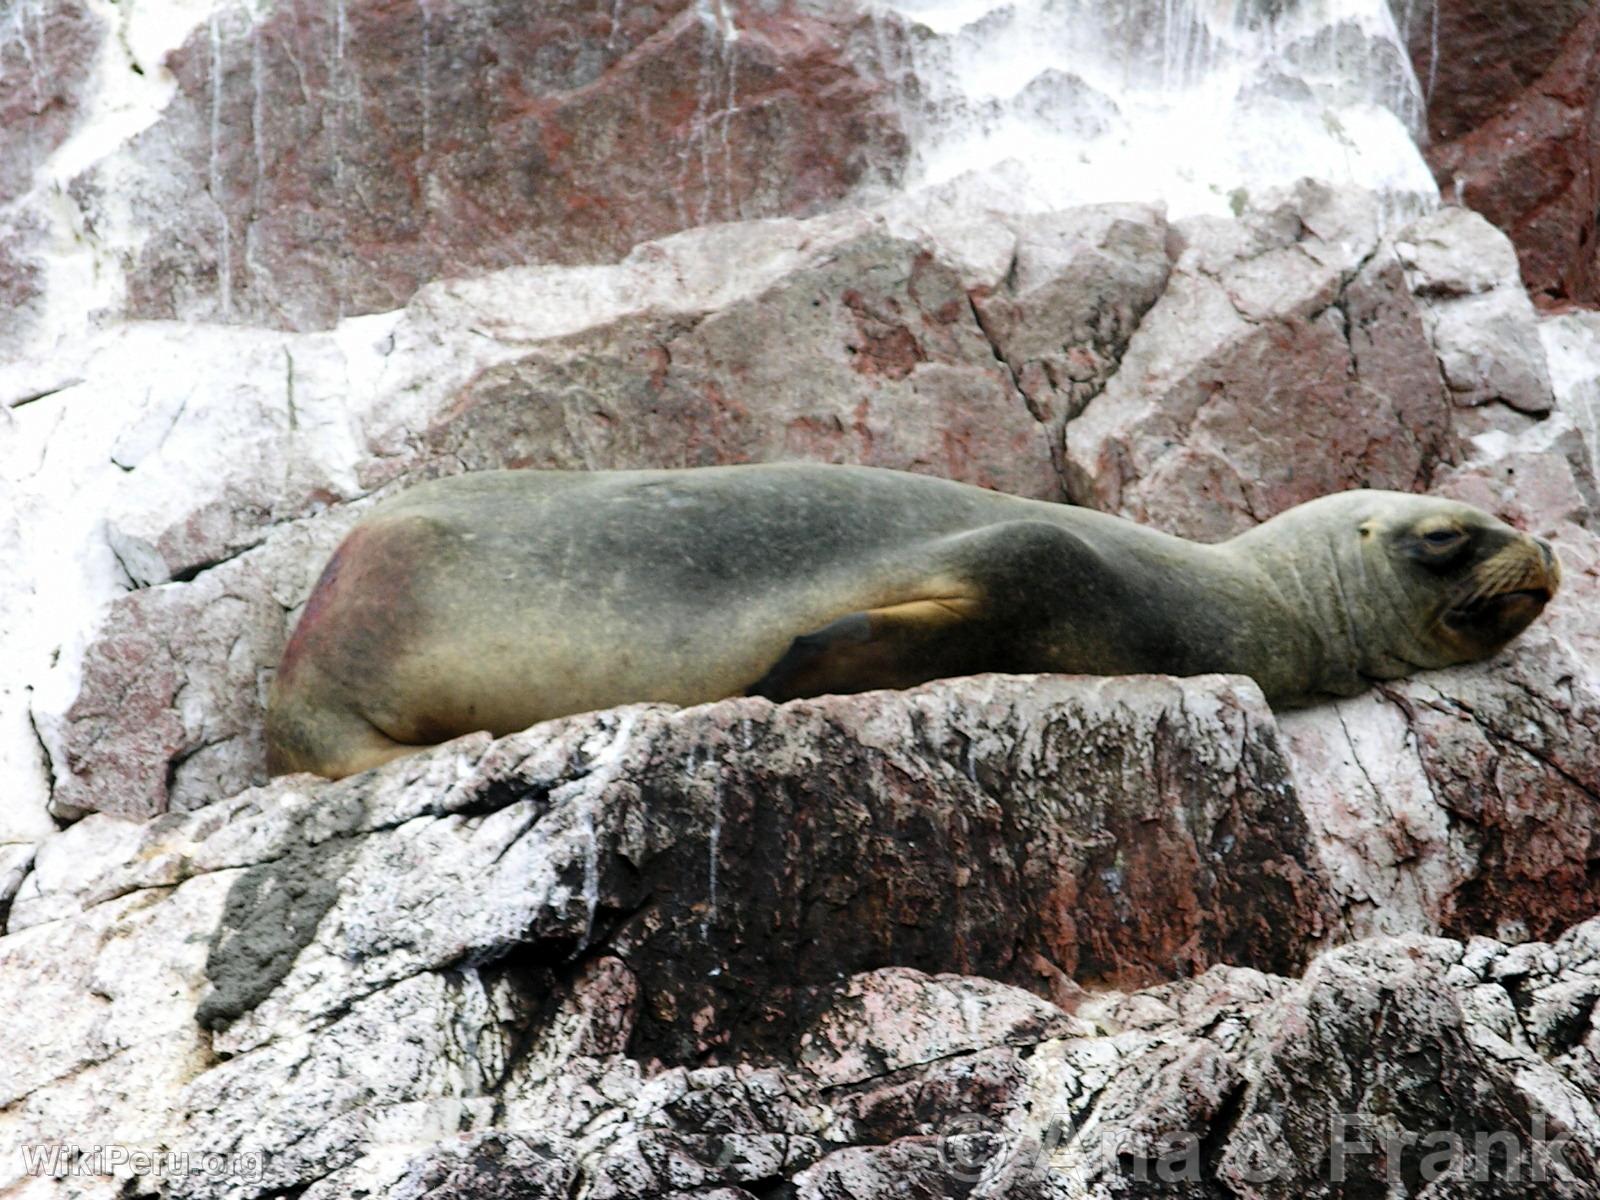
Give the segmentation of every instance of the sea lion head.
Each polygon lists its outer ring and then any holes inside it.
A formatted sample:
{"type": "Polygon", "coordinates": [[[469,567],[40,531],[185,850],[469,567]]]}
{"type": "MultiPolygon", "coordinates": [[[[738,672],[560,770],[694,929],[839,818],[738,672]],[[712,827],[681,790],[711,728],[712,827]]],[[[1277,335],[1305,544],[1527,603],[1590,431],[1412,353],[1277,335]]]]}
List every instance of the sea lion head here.
{"type": "Polygon", "coordinates": [[[1523,532],[1470,505],[1442,498],[1382,491],[1354,491],[1311,502],[1326,509],[1315,516],[1331,525],[1321,531],[1334,537],[1341,590],[1350,612],[1360,675],[1384,679],[1491,657],[1535,621],[1558,589],[1561,573],[1559,559],[1548,542],[1523,532]]]}
{"type": "Polygon", "coordinates": [[[1426,666],[1443,666],[1490,657],[1524,631],[1542,612],[1559,587],[1561,571],[1558,557],[1549,543],[1518,530],[1472,506],[1437,498],[1406,496],[1361,523],[1360,534],[1366,553],[1385,562],[1397,587],[1423,621],[1415,630],[1416,647],[1427,654],[1426,666]]]}
{"type": "Polygon", "coordinates": [[[1491,657],[1519,635],[1538,617],[1558,589],[1562,570],[1550,544],[1518,530],[1473,506],[1437,497],[1364,489],[1326,496],[1295,507],[1235,539],[1290,606],[1305,633],[1273,641],[1260,669],[1277,701],[1300,703],[1321,694],[1352,694],[1372,682],[1491,657]]]}

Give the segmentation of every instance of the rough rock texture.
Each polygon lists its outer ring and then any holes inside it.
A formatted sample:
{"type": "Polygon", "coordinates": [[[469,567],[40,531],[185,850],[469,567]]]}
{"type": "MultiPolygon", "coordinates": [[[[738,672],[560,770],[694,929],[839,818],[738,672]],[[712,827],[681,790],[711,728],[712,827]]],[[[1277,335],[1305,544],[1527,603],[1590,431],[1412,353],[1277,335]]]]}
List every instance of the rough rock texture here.
{"type": "Polygon", "coordinates": [[[271,840],[261,868],[239,884],[214,950],[202,1021],[222,1026],[255,1006],[300,956],[283,996],[293,1005],[311,1004],[310,991],[347,994],[416,965],[489,952],[459,946],[468,928],[539,929],[527,937],[558,960],[593,941],[601,925],[651,996],[641,1016],[640,1044],[671,1062],[767,1042],[805,989],[882,962],[1000,976],[1067,1000],[1083,982],[1146,983],[1232,959],[1292,971],[1334,914],[1308,865],[1305,833],[1259,691],[1241,682],[980,677],[907,692],[832,698],[780,707],[754,698],[680,712],[647,708],[556,722],[505,743],[461,782],[410,782],[423,761],[331,790],[281,785],[144,828],[93,817],[46,844],[12,906],[12,930],[59,918],[80,905],[237,863],[239,837],[271,840]],[[413,826],[400,842],[378,840],[356,855],[350,836],[407,822],[417,811],[474,812],[529,799],[493,822],[521,836],[556,794],[568,798],[517,852],[494,841],[495,873],[524,915],[469,911],[502,888],[469,844],[458,868],[445,862],[456,840],[413,826]],[[399,959],[349,969],[349,922],[410,933],[399,959]],[[433,912],[428,935],[392,903],[400,864],[412,860],[433,912]],[[332,943],[304,949],[335,895],[356,896],[332,943]],[[520,884],[532,870],[567,889],[547,905],[520,884]],[[138,839],[138,847],[100,852],[102,837],[138,839]],[[265,948],[286,926],[298,931],[280,951],[265,948]],[[427,950],[416,938],[437,936],[445,949],[427,950]],[[314,908],[304,920],[279,905],[314,908]],[[221,852],[199,847],[214,832],[221,852]]]}
{"type": "MultiPolygon", "coordinates": [[[[1454,1168],[1470,1180],[1476,1132],[1504,1131],[1525,1146],[1577,1133],[1541,1195],[1589,1195],[1595,1176],[1600,923],[1582,924],[1550,945],[1384,938],[1320,956],[1291,981],[1328,917],[1290,792],[1262,781],[1282,769],[1258,695],[1231,682],[986,678],[776,708],[758,699],[680,711],[645,706],[557,722],[493,744],[481,734],[333,786],[291,778],[204,809],[139,825],[95,815],[44,846],[0,940],[0,1013],[12,1034],[0,1049],[0,1136],[24,1145],[121,1143],[228,1154],[228,1170],[162,1178],[168,1196],[426,1194],[640,1197],[723,1186],[806,1196],[913,1194],[1150,1195],[1155,1171],[1187,1172],[1197,1196],[1251,1176],[1268,1196],[1347,1194],[1318,1189],[1337,1120],[1355,1122],[1346,1168],[1367,1187],[1392,1168],[1414,1182],[1424,1168],[1357,1148],[1384,1136],[1454,1132],[1466,1141],[1454,1168]],[[1083,992],[1061,970],[1133,979],[1201,968],[1221,957],[1234,963],[1145,993],[1083,992]]],[[[25,1178],[13,1157],[0,1186],[25,1178]]]]}
{"type": "Polygon", "coordinates": [[[1378,213],[1368,200],[1310,185],[1277,208],[1236,221],[1197,218],[1177,223],[1177,258],[1165,290],[1128,342],[1116,373],[1066,430],[1067,482],[1072,499],[1202,540],[1220,540],[1307,499],[1352,486],[1420,490],[1456,452],[1448,402],[1421,313],[1389,243],[1378,238],[1378,213]]]}
{"type": "Polygon", "coordinates": [[[1102,206],[1068,211],[1016,225],[1017,240],[1009,269],[999,287],[979,286],[972,293],[973,308],[998,357],[1009,368],[1032,413],[1051,431],[1051,444],[1058,470],[1066,471],[1062,439],[1066,423],[1079,415],[1116,372],[1141,321],[1166,288],[1172,271],[1167,244],[1169,231],[1159,212],[1128,206],[1102,206]]]}
{"type": "Polygon", "coordinates": [[[1497,401],[1526,414],[1546,414],[1554,405],[1552,387],[1532,305],[1520,283],[1511,245],[1480,216],[1465,208],[1447,207],[1411,225],[1400,236],[1395,247],[1412,292],[1417,298],[1452,402],[1468,407],[1497,401]]]}
{"type": "Polygon", "coordinates": [[[853,63],[850,45],[866,20],[853,5],[721,5],[712,13],[685,2],[639,5],[460,3],[280,3],[254,24],[243,9],[216,12],[170,60],[180,92],[161,120],[131,145],[124,160],[100,166],[74,184],[91,222],[138,180],[152,211],[139,222],[154,233],[127,265],[130,313],[147,317],[219,318],[294,329],[324,326],[346,314],[394,308],[432,278],[530,262],[592,262],[618,258],[639,241],[693,225],[814,210],[893,168],[904,142],[881,88],[853,63]],[[175,198],[180,218],[155,210],[175,198]]]}
{"type": "Polygon", "coordinates": [[[465,4],[450,0],[191,6],[179,11],[149,0],[122,16],[71,0],[20,0],[0,30],[0,72],[8,82],[0,114],[0,201],[20,200],[0,218],[0,294],[9,309],[0,346],[49,345],[87,314],[54,311],[49,293],[84,286],[104,309],[91,315],[212,320],[288,329],[326,328],[345,315],[394,309],[430,280],[532,262],[613,262],[639,241],[710,222],[820,211],[866,186],[895,181],[908,149],[882,63],[900,35],[897,23],[845,0],[764,4],[465,4]],[[103,99],[93,143],[51,160],[50,155],[103,99]],[[59,248],[76,238],[77,266],[59,248]]]}
{"type": "Polygon", "coordinates": [[[83,89],[106,31],[88,5],[77,0],[63,0],[46,4],[17,4],[9,9],[6,32],[0,35],[0,78],[9,82],[0,98],[0,204],[8,204],[30,189],[36,169],[69,137],[83,106],[83,89]]]}
{"type": "Polygon", "coordinates": [[[52,0],[46,4],[15,3],[0,18],[0,155],[0,312],[0,349],[19,345],[43,315],[49,219],[41,209],[15,203],[34,186],[36,172],[69,137],[82,112],[97,53],[108,32],[89,5],[78,0],[52,0]]]}
{"type": "MultiPolygon", "coordinates": [[[[763,292],[698,319],[665,319],[649,311],[567,339],[555,339],[477,377],[425,433],[424,452],[475,469],[498,465],[567,468],[710,465],[714,463],[806,459],[912,469],[1040,498],[1059,498],[1060,484],[1051,466],[1051,425],[1030,411],[981,330],[957,267],[940,248],[876,229],[833,244],[817,264],[789,273],[763,292]]],[[[1159,245],[1160,217],[1145,211],[1144,239],[1159,245]]],[[[1036,329],[1057,314],[1046,310],[1031,326],[1036,329]]]]}
{"type": "Polygon", "coordinates": [[[1407,31],[1412,59],[1425,95],[1430,143],[1424,148],[1445,197],[1476,209],[1509,235],[1517,248],[1527,289],[1541,305],[1600,302],[1600,249],[1595,216],[1600,196],[1600,11],[1588,0],[1554,0],[1538,4],[1507,4],[1489,0],[1389,0],[1407,31]]]}

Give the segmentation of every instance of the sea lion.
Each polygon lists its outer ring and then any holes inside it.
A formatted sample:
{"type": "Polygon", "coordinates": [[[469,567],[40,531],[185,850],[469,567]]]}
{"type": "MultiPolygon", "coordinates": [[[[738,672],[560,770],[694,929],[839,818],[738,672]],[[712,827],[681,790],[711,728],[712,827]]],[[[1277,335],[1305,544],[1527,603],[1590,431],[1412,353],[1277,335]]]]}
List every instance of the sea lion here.
{"type": "Polygon", "coordinates": [[[592,473],[491,471],[426,482],[379,504],[349,534],[324,570],[289,642],[271,691],[266,722],[270,769],[339,777],[477,729],[504,735],[549,718],[643,700],[688,705],[743,694],[786,698],[912,685],[936,678],[979,672],[1249,674],[1278,707],[1356,693],[1371,682],[1485,657],[1501,649],[1540,613],[1558,586],[1560,568],[1551,547],[1469,506],[1438,498],[1361,489],[1309,501],[1219,545],[1198,544],[1105,514],[892,470],[799,464],[592,473]]]}

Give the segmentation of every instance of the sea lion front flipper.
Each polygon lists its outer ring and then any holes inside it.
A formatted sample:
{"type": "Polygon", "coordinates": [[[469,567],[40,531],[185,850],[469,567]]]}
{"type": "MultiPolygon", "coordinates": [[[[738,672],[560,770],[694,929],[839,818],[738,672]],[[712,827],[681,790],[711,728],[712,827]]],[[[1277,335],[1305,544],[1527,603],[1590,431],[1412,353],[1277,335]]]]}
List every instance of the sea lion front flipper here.
{"type": "Polygon", "coordinates": [[[948,673],[954,651],[965,657],[966,646],[950,635],[971,624],[980,606],[969,598],[951,597],[921,600],[846,615],[813,632],[796,638],[783,656],[747,693],[778,701],[830,693],[838,694],[913,686],[948,673]]]}
{"type": "Polygon", "coordinates": [[[845,615],[793,641],[784,656],[745,693],[779,701],[828,693],[845,694],[883,688],[905,688],[936,679],[986,672],[1047,669],[1029,648],[1040,626],[1077,595],[1104,582],[1099,555],[1071,530],[1048,521],[1008,521],[967,531],[930,544],[922,578],[903,602],[845,615]]]}

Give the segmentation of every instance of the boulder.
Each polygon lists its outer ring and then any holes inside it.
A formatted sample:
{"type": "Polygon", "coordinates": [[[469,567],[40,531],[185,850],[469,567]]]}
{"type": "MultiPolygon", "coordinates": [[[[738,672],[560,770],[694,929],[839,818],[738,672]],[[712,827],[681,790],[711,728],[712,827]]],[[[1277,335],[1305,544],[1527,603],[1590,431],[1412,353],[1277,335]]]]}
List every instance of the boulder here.
{"type": "Polygon", "coordinates": [[[836,977],[839,962],[982,972],[1068,1000],[1087,982],[1145,983],[1244,953],[1265,968],[1292,971],[1334,917],[1300,835],[1303,827],[1260,693],[1249,681],[980,676],[912,690],[775,705],[752,698],[679,711],[649,706],[565,719],[503,741],[485,758],[481,734],[334,785],[294,776],[219,803],[138,826],[97,814],[45,843],[14,901],[9,928],[24,931],[132,891],[177,887],[194,874],[260,864],[238,888],[209,966],[214,986],[201,1018],[243,1046],[268,1022],[431,963],[502,953],[497,930],[521,930],[557,959],[609,938],[645,989],[637,1036],[667,1060],[694,1059],[730,1039],[746,1047],[781,1034],[810,989],[836,977]],[[394,891],[406,871],[421,889],[413,902],[394,891]],[[507,909],[485,906],[504,872],[507,909]],[[377,941],[353,960],[357,925],[377,941]],[[548,896],[531,887],[529,870],[550,882],[548,896]],[[504,839],[529,836],[513,854],[504,839]]]}
{"type": "Polygon", "coordinates": [[[1462,207],[1448,206],[1417,221],[1399,234],[1394,248],[1406,272],[1407,282],[1419,305],[1453,403],[1471,407],[1497,401],[1525,414],[1544,414],[1554,406],[1554,396],[1534,310],[1520,279],[1515,252],[1508,239],[1479,215],[1462,207]]]}
{"type": "Polygon", "coordinates": [[[1043,499],[1059,497],[1060,485],[1051,460],[1051,427],[1031,410],[984,335],[956,265],[942,248],[869,228],[855,237],[833,239],[826,257],[786,274],[765,290],[695,319],[668,319],[649,310],[572,338],[550,340],[475,379],[422,438],[422,454],[469,467],[526,466],[549,468],[672,467],[801,459],[911,469],[1043,499]]]}
{"type": "Polygon", "coordinates": [[[1008,367],[1031,412],[1048,427],[1058,469],[1065,473],[1064,431],[1115,375],[1142,320],[1166,289],[1171,269],[1167,246],[1169,230],[1160,210],[1124,205],[1088,206],[1012,224],[1017,236],[1010,264],[996,284],[979,283],[972,291],[973,308],[999,359],[1008,367]]]}
{"type": "Polygon", "coordinates": [[[1234,220],[1191,218],[1174,226],[1178,252],[1167,287],[1130,338],[1115,374],[1066,429],[1067,488],[1073,500],[1200,540],[1222,540],[1306,499],[1356,486],[1419,490],[1456,454],[1450,411],[1420,311],[1386,242],[1381,242],[1373,203],[1353,193],[1306,185],[1278,206],[1234,220]]]}
{"type": "Polygon", "coordinates": [[[1405,30],[1413,62],[1426,99],[1427,156],[1445,198],[1473,208],[1510,236],[1516,247],[1527,289],[1542,307],[1594,303],[1600,296],[1594,215],[1600,196],[1600,76],[1593,68],[1600,45],[1600,11],[1585,0],[1557,0],[1535,6],[1479,0],[1389,0],[1405,30]]]}
{"type": "MultiPolygon", "coordinates": [[[[681,711],[646,706],[552,723],[495,743],[480,734],[338,784],[292,777],[207,808],[139,824],[93,815],[44,845],[0,939],[0,1130],[14,1148],[107,1144],[209,1153],[217,1169],[164,1175],[163,1196],[425,1194],[640,1197],[685,1192],[893,1195],[1164,1195],[1175,1180],[1203,1190],[1249,1183],[1259,1196],[1325,1195],[1330,1155],[1364,1187],[1448,1168],[1467,1180],[1512,1145],[1551,1196],[1584,1196],[1595,1184],[1600,923],[1585,921],[1550,943],[1378,936],[1316,955],[1329,915],[1258,699],[1230,681],[972,679],[877,696],[772,706],[756,699],[681,711]],[[1114,957],[1122,980],[1198,974],[1138,990],[1067,984],[1114,957]],[[1128,852],[1166,845],[1146,864],[1128,852]]],[[[0,1185],[25,1183],[29,1165],[13,1152],[0,1185]]]]}

